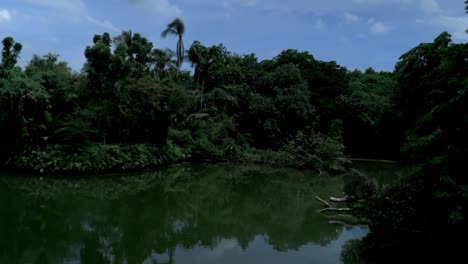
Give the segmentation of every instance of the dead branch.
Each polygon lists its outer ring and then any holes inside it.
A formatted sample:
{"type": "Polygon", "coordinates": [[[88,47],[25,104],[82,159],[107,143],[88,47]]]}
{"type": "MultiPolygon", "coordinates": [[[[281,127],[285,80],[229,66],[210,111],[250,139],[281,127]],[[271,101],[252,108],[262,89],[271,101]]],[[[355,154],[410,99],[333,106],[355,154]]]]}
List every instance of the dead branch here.
{"type": "Polygon", "coordinates": [[[333,208],[333,206],[332,206],[326,201],[317,196],[315,196],[315,198],[324,204],[328,207],[333,208]]]}
{"type": "Polygon", "coordinates": [[[347,201],[349,197],[346,194],[345,196],[340,198],[334,197],[330,197],[329,200],[333,202],[345,202],[347,201]]]}
{"type": "Polygon", "coordinates": [[[340,211],[338,212],[345,211],[351,211],[351,208],[325,208],[320,210],[319,211],[319,212],[330,211],[340,211]]]}
{"type": "Polygon", "coordinates": [[[323,214],[323,213],[321,214],[329,218],[354,218],[356,217],[350,214],[333,214],[335,215],[323,214]]]}

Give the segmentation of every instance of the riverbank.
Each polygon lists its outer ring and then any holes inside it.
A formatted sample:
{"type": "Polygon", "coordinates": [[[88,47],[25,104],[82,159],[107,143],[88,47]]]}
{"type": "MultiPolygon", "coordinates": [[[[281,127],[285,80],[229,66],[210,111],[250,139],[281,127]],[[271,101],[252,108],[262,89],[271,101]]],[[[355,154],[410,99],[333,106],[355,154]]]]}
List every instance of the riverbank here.
{"type": "Polygon", "coordinates": [[[8,160],[4,168],[6,170],[27,172],[43,174],[56,174],[79,175],[135,171],[155,168],[184,161],[188,158],[187,154],[182,149],[175,145],[171,144],[161,147],[148,144],[133,144],[129,145],[115,144],[88,144],[78,148],[64,145],[50,145],[40,149],[27,152],[17,155],[8,160]]]}
{"type": "Polygon", "coordinates": [[[51,144],[37,149],[16,154],[5,163],[2,170],[29,172],[41,174],[53,174],[78,175],[135,171],[157,168],[163,166],[186,162],[210,162],[214,163],[225,162],[261,164],[276,166],[314,169],[321,173],[337,173],[345,171],[350,162],[343,154],[344,146],[337,141],[327,137],[315,139],[312,148],[299,142],[290,143],[278,150],[262,150],[253,148],[247,145],[233,145],[219,151],[209,151],[199,147],[200,143],[182,147],[169,141],[164,147],[151,144],[105,144],[91,143],[78,146],[57,144],[51,144]]]}

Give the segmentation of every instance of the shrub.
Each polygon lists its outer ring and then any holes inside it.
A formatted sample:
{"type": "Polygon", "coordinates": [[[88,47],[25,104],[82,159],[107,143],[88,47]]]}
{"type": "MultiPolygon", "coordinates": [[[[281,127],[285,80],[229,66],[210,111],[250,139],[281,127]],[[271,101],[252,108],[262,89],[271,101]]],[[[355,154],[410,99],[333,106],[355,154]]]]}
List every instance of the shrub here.
{"type": "Polygon", "coordinates": [[[163,147],[157,147],[152,145],[142,144],[125,145],[97,144],[92,145],[86,145],[82,147],[74,149],[70,146],[62,145],[47,145],[46,147],[33,150],[23,154],[9,161],[9,165],[16,168],[43,173],[74,173],[91,172],[114,171],[122,171],[149,168],[177,162],[186,158],[184,152],[178,147],[172,144],[169,144],[163,147]]]}

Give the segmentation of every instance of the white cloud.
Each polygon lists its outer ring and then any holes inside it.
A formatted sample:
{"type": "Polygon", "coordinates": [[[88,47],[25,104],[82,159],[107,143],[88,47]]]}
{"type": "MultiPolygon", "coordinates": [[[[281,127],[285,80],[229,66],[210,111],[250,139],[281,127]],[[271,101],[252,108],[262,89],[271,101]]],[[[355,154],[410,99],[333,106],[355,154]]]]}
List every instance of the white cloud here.
{"type": "Polygon", "coordinates": [[[379,6],[387,4],[388,5],[395,5],[395,4],[404,6],[413,7],[425,12],[430,13],[434,13],[441,12],[441,8],[437,1],[439,0],[353,0],[356,4],[360,4],[362,6],[379,6]]]}
{"type": "Polygon", "coordinates": [[[345,12],[344,15],[344,17],[347,23],[349,24],[358,22],[360,19],[360,17],[351,13],[347,12],[345,12]]]}
{"type": "Polygon", "coordinates": [[[314,26],[314,28],[320,30],[325,28],[326,27],[326,23],[320,18],[319,18],[315,21],[314,26]]]}
{"type": "MultiPolygon", "coordinates": [[[[405,7],[417,11],[427,13],[434,13],[441,12],[441,8],[438,2],[439,0],[325,0],[259,0],[223,0],[223,5],[229,4],[231,6],[255,6],[255,8],[278,11],[282,11],[286,13],[297,12],[310,12],[318,14],[341,12],[354,12],[372,9],[389,10],[401,7],[405,7]]],[[[130,0],[128,1],[139,2],[148,1],[150,0],[130,0]]],[[[207,1],[216,1],[214,0],[204,0],[207,1]]]]}
{"type": "Polygon", "coordinates": [[[12,17],[12,13],[9,11],[5,9],[0,9],[0,24],[3,23],[7,23],[11,21],[12,17]]]}
{"type": "Polygon", "coordinates": [[[443,11],[441,9],[441,8],[436,0],[421,0],[421,8],[424,10],[428,12],[435,13],[443,11]]]}
{"type": "Polygon", "coordinates": [[[373,5],[380,4],[384,2],[384,0],[354,0],[352,1],[358,4],[367,5],[373,5]]]}
{"type": "Polygon", "coordinates": [[[82,15],[86,13],[86,7],[85,3],[81,0],[26,0],[29,2],[38,5],[50,8],[52,8],[65,13],[68,15],[78,16],[82,15]]]}
{"type": "Polygon", "coordinates": [[[382,22],[371,22],[370,29],[371,32],[376,33],[385,33],[389,31],[390,31],[390,27],[386,25],[382,22]]]}
{"type": "Polygon", "coordinates": [[[428,20],[418,20],[417,22],[421,24],[425,24],[434,26],[439,27],[443,30],[448,31],[452,35],[454,39],[461,40],[468,40],[468,35],[465,31],[468,27],[468,17],[462,16],[448,16],[440,15],[442,16],[437,16],[428,20]]]}
{"type": "Polygon", "coordinates": [[[369,26],[369,30],[373,33],[385,33],[391,30],[391,28],[388,24],[377,20],[373,17],[372,17],[368,19],[367,23],[369,26]]]}
{"type": "Polygon", "coordinates": [[[150,9],[162,15],[169,16],[179,16],[182,14],[182,10],[176,5],[169,2],[169,0],[128,0],[130,4],[137,5],[146,8],[150,9]]]}
{"type": "Polygon", "coordinates": [[[418,8],[418,9],[427,13],[438,13],[442,11],[440,6],[437,1],[438,0],[396,0],[399,2],[404,5],[411,6],[418,8]]]}
{"type": "Polygon", "coordinates": [[[110,21],[106,20],[99,20],[89,16],[85,16],[85,19],[89,22],[102,28],[107,29],[114,32],[118,32],[119,30],[118,28],[113,25],[110,21]]]}
{"type": "Polygon", "coordinates": [[[336,11],[342,11],[355,10],[355,4],[350,1],[343,1],[329,0],[325,1],[321,0],[290,0],[286,1],[282,0],[257,0],[256,6],[261,7],[265,9],[276,10],[288,12],[305,12],[324,13],[336,11]]]}
{"type": "Polygon", "coordinates": [[[256,4],[257,0],[240,0],[241,5],[248,6],[254,6],[256,4]]]}
{"type": "Polygon", "coordinates": [[[44,42],[55,43],[59,42],[59,39],[56,37],[41,37],[40,40],[44,42]]]}
{"type": "Polygon", "coordinates": [[[85,4],[82,0],[26,0],[33,4],[53,9],[59,12],[64,15],[73,22],[80,23],[84,21],[95,25],[102,28],[112,31],[119,31],[110,21],[104,20],[100,20],[95,18],[90,15],[85,4]]]}

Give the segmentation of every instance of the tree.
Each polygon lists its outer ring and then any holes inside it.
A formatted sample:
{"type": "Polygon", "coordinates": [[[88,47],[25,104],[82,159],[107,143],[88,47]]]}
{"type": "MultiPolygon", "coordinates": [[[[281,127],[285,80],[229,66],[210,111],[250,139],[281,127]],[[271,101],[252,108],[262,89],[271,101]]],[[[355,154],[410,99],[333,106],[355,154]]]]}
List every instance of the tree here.
{"type": "Polygon", "coordinates": [[[49,95],[44,88],[36,79],[30,78],[25,74],[20,67],[16,67],[17,60],[23,46],[19,43],[15,43],[14,38],[8,37],[3,40],[3,47],[0,68],[0,146],[2,146],[0,153],[0,163],[4,159],[12,156],[10,152],[29,149],[32,144],[38,144],[43,142],[45,113],[50,107],[49,102],[50,100],[49,95]]]}
{"type": "Polygon", "coordinates": [[[2,53],[2,58],[0,66],[0,77],[6,77],[7,73],[12,70],[16,64],[20,53],[22,49],[22,44],[18,43],[15,43],[14,39],[11,37],[5,37],[2,42],[3,46],[2,53]]]}
{"type": "Polygon", "coordinates": [[[114,43],[116,47],[114,51],[113,66],[113,73],[120,73],[117,77],[118,79],[131,78],[140,78],[148,74],[150,70],[150,64],[152,60],[152,56],[151,52],[153,47],[153,44],[139,33],[133,34],[131,30],[127,31],[123,31],[122,34],[114,38],[114,43]]]}
{"type": "Polygon", "coordinates": [[[175,18],[172,22],[168,24],[166,29],[162,32],[161,36],[166,39],[167,35],[173,35],[178,37],[177,45],[176,50],[177,62],[177,66],[180,71],[180,68],[183,62],[184,56],[184,49],[183,36],[185,32],[185,25],[183,21],[179,18],[175,18]]]}
{"type": "MultiPolygon", "coordinates": [[[[468,13],[468,0],[466,0],[465,3],[466,6],[465,7],[466,13],[468,13]]],[[[468,34],[468,29],[466,31],[468,34]]]]}
{"type": "Polygon", "coordinates": [[[347,151],[354,157],[366,157],[391,159],[395,159],[399,157],[400,136],[394,99],[398,85],[391,73],[383,72],[375,72],[371,67],[364,72],[357,70],[350,73],[349,94],[341,96],[340,100],[343,105],[344,140],[347,147],[347,151]]]}
{"type": "Polygon", "coordinates": [[[205,47],[198,41],[194,41],[190,48],[188,52],[188,57],[191,63],[194,68],[194,80],[199,84],[201,89],[200,104],[200,109],[203,110],[204,90],[205,83],[210,65],[216,61],[213,51],[215,47],[209,48],[205,47]]]}
{"type": "Polygon", "coordinates": [[[171,72],[175,70],[177,66],[177,62],[172,60],[174,53],[172,50],[168,49],[163,50],[159,49],[153,49],[151,53],[151,59],[154,66],[153,70],[153,74],[154,78],[158,79],[162,79],[166,76],[168,75],[172,80],[172,77],[171,72]]]}
{"type": "Polygon", "coordinates": [[[395,69],[395,75],[399,85],[399,110],[403,118],[401,122],[405,130],[405,143],[402,148],[406,161],[419,168],[411,175],[404,178],[397,185],[370,192],[370,195],[362,196],[367,191],[352,192],[353,182],[348,185],[347,194],[356,198],[355,211],[370,220],[370,233],[362,242],[359,249],[370,257],[377,257],[376,263],[392,263],[399,262],[397,258],[404,255],[407,262],[416,258],[418,263],[427,259],[434,263],[435,256],[442,258],[444,262],[453,262],[448,259],[464,255],[464,246],[451,238],[458,236],[465,236],[468,232],[468,182],[466,166],[466,158],[468,154],[468,110],[466,106],[468,102],[468,44],[452,44],[450,34],[444,32],[431,43],[423,43],[402,56],[395,69]]]}
{"type": "MultiPolygon", "coordinates": [[[[19,168],[26,168],[35,162],[49,166],[47,170],[57,170],[58,166],[37,158],[43,153],[49,160],[60,160],[72,153],[77,153],[76,160],[101,151],[119,150],[126,157],[119,160],[129,159],[125,145],[139,144],[183,146],[185,154],[206,158],[233,160],[252,147],[280,152],[288,142],[295,140],[300,143],[314,138],[318,124],[328,124],[320,132],[325,134],[339,111],[337,101],[348,88],[347,70],[333,62],[317,62],[310,53],[291,50],[285,51],[273,60],[260,63],[254,54],[241,55],[229,51],[223,44],[204,46],[196,41],[185,54],[183,40],[185,25],[178,17],[162,32],[162,36],[173,35],[179,38],[175,52],[154,48],[152,43],[141,34],[130,31],[124,31],[114,39],[107,33],[95,35],[92,42],[84,51],[86,61],[81,74],[73,73],[66,63],[60,62],[55,54],[34,57],[24,71],[15,65],[22,46],[10,38],[5,39],[1,63],[2,75],[9,74],[0,81],[0,136],[2,149],[3,157],[14,157],[21,162],[14,164],[19,168]],[[184,56],[188,58],[194,70],[191,77],[189,71],[180,71],[184,56]],[[301,135],[306,135],[307,139],[303,141],[301,135]]],[[[86,170],[92,168],[107,169],[90,164],[72,166],[65,170],[86,170]]]]}
{"type": "MultiPolygon", "coordinates": [[[[28,78],[41,85],[49,95],[50,109],[45,113],[47,117],[43,129],[50,133],[56,129],[57,123],[58,120],[63,118],[72,112],[74,107],[77,105],[78,91],[74,85],[76,78],[73,74],[71,69],[66,62],[58,61],[59,55],[50,53],[42,57],[34,55],[33,58],[25,68],[25,73],[28,78]]],[[[47,136],[49,142],[54,138],[51,136],[47,136]]]]}
{"type": "Polygon", "coordinates": [[[85,50],[85,56],[87,60],[84,67],[85,72],[88,74],[88,85],[90,94],[98,101],[108,98],[113,94],[113,88],[115,80],[112,75],[112,58],[113,56],[111,48],[111,37],[107,32],[102,35],[95,35],[93,39],[93,46],[87,46],[85,50]]]}
{"type": "Polygon", "coordinates": [[[320,130],[323,132],[327,131],[332,120],[340,117],[342,111],[339,104],[339,97],[348,94],[349,82],[349,78],[347,69],[339,65],[334,61],[330,62],[318,61],[308,52],[300,52],[296,50],[289,49],[282,52],[271,61],[263,62],[265,71],[273,71],[277,67],[287,64],[295,65],[300,71],[301,76],[307,83],[308,88],[310,92],[310,102],[316,107],[317,111],[320,115],[320,130]]]}

